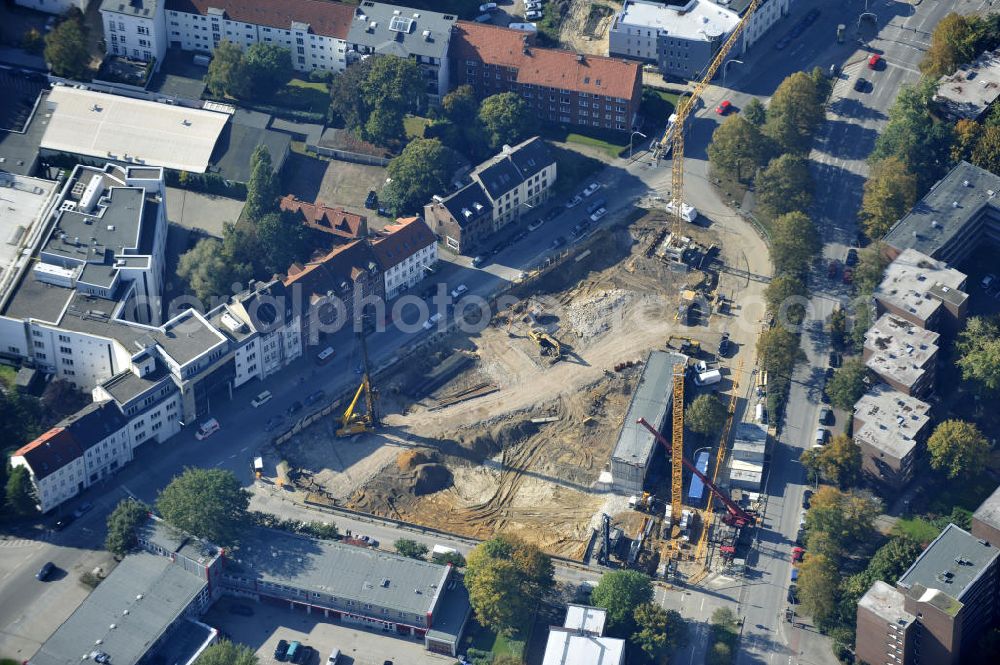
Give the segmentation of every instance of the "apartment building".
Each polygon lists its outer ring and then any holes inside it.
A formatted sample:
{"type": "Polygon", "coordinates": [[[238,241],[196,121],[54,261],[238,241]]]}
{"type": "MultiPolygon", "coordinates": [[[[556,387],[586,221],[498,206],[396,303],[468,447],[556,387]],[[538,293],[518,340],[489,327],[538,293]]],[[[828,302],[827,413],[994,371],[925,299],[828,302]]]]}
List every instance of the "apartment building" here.
{"type": "Polygon", "coordinates": [[[485,24],[457,21],[454,28],[450,53],[453,86],[470,85],[479,98],[505,92],[514,92],[522,97],[535,117],[543,121],[616,131],[630,131],[636,123],[642,94],[641,66],[637,63],[616,58],[578,54],[570,51],[535,47],[532,35],[526,32],[485,24]]]}
{"type": "Polygon", "coordinates": [[[878,384],[869,390],[854,406],[853,439],[860,446],[862,457],[862,471],[870,478],[893,489],[900,489],[912,479],[916,461],[930,432],[930,405],[921,400],[890,388],[884,384],[878,384]]]}
{"type": "Polygon", "coordinates": [[[167,37],[165,23],[164,0],[101,0],[100,11],[104,30],[107,54],[135,60],[163,62],[167,47],[167,37]]]}
{"type": "Polygon", "coordinates": [[[970,532],[977,538],[983,539],[995,546],[1000,545],[1000,486],[973,512],[970,532]]]}
{"type": "Polygon", "coordinates": [[[942,76],[938,81],[938,86],[933,98],[937,111],[944,117],[953,122],[963,119],[977,121],[982,118],[1000,95],[1000,50],[983,52],[973,62],[960,65],[954,73],[942,76]]]}
{"type": "Polygon", "coordinates": [[[893,586],[878,581],[858,603],[856,653],[858,660],[873,665],[955,665],[966,662],[972,648],[983,632],[997,623],[1000,594],[1000,550],[994,545],[950,523],[893,586]]]}
{"type": "Polygon", "coordinates": [[[425,82],[427,96],[431,105],[437,105],[445,94],[451,89],[450,72],[448,64],[449,45],[457,16],[451,14],[415,9],[367,0],[363,0],[353,11],[353,16],[347,36],[347,65],[370,55],[390,55],[414,61],[419,67],[425,82]]]}
{"type": "Polygon", "coordinates": [[[905,248],[886,268],[883,279],[873,294],[878,315],[890,313],[919,327],[937,332],[954,332],[961,328],[968,310],[967,278],[965,274],[912,248],[905,248]]]}
{"type": "Polygon", "coordinates": [[[562,626],[550,626],[542,665],[620,665],[625,662],[625,640],[604,636],[607,613],[606,609],[568,603],[566,617],[562,626]]]}
{"type": "Polygon", "coordinates": [[[57,15],[62,15],[74,8],[78,9],[85,13],[90,4],[91,0],[14,0],[14,3],[20,6],[57,15]]]}
{"type": "Polygon", "coordinates": [[[339,207],[330,207],[317,203],[310,203],[300,200],[293,195],[289,194],[280,199],[279,206],[281,210],[292,215],[305,226],[313,231],[332,238],[326,238],[340,244],[368,236],[367,218],[364,216],[349,212],[339,207]]]}
{"type": "Polygon", "coordinates": [[[438,260],[438,249],[435,235],[420,217],[409,217],[385,226],[382,231],[371,239],[371,246],[382,272],[386,299],[390,300],[413,287],[431,273],[438,260]]]}
{"type": "Polygon", "coordinates": [[[231,334],[239,345],[234,356],[236,369],[234,388],[254,378],[263,379],[273,374],[302,355],[303,349],[301,303],[296,303],[280,279],[265,283],[251,283],[249,289],[237,295],[219,309],[220,329],[231,334]]]}
{"type": "Polygon", "coordinates": [[[556,162],[546,143],[536,136],[512,147],[505,145],[501,153],[477,166],[471,174],[472,182],[447,197],[435,196],[432,202],[424,206],[424,216],[431,228],[442,240],[447,248],[457,253],[469,254],[478,250],[487,238],[509,224],[519,221],[523,215],[545,203],[557,177],[556,162]]]}
{"type": "Polygon", "coordinates": [[[867,367],[892,388],[906,395],[922,397],[934,392],[939,334],[916,326],[908,321],[886,313],[866,333],[862,357],[867,367]]]}

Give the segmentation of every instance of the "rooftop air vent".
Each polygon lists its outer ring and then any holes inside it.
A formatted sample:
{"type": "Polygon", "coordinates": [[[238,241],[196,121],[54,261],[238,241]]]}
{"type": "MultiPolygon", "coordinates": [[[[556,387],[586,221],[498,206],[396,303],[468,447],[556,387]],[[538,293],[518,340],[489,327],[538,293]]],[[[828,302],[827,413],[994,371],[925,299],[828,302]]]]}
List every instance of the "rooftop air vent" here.
{"type": "Polygon", "coordinates": [[[952,203],[952,207],[957,209],[958,207],[959,209],[959,204],[957,201],[953,201],[952,203]]]}
{"type": "Polygon", "coordinates": [[[968,180],[964,180],[963,182],[963,186],[966,187],[971,187],[971,182],[968,180]]]}

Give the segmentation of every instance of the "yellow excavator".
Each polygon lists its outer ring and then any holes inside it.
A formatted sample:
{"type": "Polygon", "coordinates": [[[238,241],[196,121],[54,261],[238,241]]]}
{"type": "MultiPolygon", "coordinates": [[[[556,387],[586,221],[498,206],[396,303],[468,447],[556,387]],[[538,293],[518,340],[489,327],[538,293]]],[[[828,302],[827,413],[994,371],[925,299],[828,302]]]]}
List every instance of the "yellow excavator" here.
{"type": "Polygon", "coordinates": [[[371,382],[365,336],[364,332],[358,333],[362,354],[362,367],[363,371],[362,380],[352,400],[340,419],[341,426],[336,432],[337,437],[348,437],[372,431],[380,426],[376,405],[376,394],[371,382]],[[365,413],[361,412],[356,408],[363,394],[365,402],[365,413]]]}
{"type": "Polygon", "coordinates": [[[529,329],[527,332],[528,336],[538,345],[540,354],[548,358],[551,365],[562,359],[563,352],[561,344],[552,336],[542,330],[536,329],[529,329]]]}

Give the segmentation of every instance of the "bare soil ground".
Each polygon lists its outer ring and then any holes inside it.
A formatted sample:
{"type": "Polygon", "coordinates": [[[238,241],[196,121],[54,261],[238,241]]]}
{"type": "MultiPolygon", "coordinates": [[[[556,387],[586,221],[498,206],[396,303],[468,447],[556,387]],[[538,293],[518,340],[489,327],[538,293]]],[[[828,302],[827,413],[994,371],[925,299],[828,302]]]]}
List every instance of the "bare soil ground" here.
{"type": "MultiPolygon", "coordinates": [[[[699,330],[680,330],[674,318],[680,290],[702,280],[701,272],[678,273],[645,251],[664,230],[665,212],[652,212],[635,222],[602,231],[582,245],[574,256],[549,273],[525,282],[512,324],[508,312],[500,312],[482,333],[449,335],[421,359],[407,363],[380,385],[385,428],[350,442],[333,438],[333,424],[319,425],[301,435],[300,442],[283,451],[292,466],[306,471],[307,484],[331,494],[347,507],[477,537],[506,532],[520,535],[556,555],[582,557],[603,511],[613,515],[627,510],[624,499],[608,494],[597,478],[606,467],[641,367],[614,368],[628,361],[642,361],[650,349],[662,348],[671,332],[699,337],[699,330]],[[411,394],[424,376],[454,353],[466,354],[474,360],[429,395],[411,394]],[[548,330],[564,347],[564,360],[552,364],[527,335],[529,328],[548,330]],[[481,397],[439,408],[436,400],[485,383],[498,389],[481,397]]],[[[689,233],[706,246],[717,241],[713,232],[690,226],[689,233]]],[[[704,343],[713,346],[716,333],[704,343]]]]}
{"type": "Polygon", "coordinates": [[[605,0],[594,2],[587,0],[574,0],[561,25],[559,39],[562,47],[578,52],[596,55],[608,55],[608,35],[615,13],[621,10],[622,3],[605,0]]]}

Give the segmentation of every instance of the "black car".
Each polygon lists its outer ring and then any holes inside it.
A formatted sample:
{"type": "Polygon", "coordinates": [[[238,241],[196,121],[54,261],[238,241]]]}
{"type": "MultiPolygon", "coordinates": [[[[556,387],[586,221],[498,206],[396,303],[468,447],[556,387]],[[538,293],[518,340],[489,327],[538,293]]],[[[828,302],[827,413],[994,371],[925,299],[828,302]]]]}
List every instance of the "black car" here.
{"type": "Polygon", "coordinates": [[[805,25],[811,25],[818,18],[821,12],[818,8],[811,9],[803,18],[801,22],[805,25]]]}
{"type": "Polygon", "coordinates": [[[782,38],[776,42],[774,48],[777,50],[782,50],[788,45],[790,41],[788,36],[782,38]]]}
{"type": "Polygon", "coordinates": [[[304,644],[299,650],[297,662],[303,665],[310,665],[317,660],[318,651],[312,647],[304,644]]]}
{"type": "Polygon", "coordinates": [[[544,221],[551,221],[558,216],[562,212],[557,208],[553,208],[546,213],[544,217],[544,221]]]}
{"type": "Polygon", "coordinates": [[[71,514],[59,518],[54,522],[52,528],[57,531],[63,530],[75,520],[74,516],[71,514]]]}
{"type": "Polygon", "coordinates": [[[788,590],[787,597],[788,603],[794,605],[798,603],[797,592],[797,588],[795,584],[790,585],[788,590]]]}
{"type": "Polygon", "coordinates": [[[855,248],[849,248],[846,254],[844,262],[846,266],[855,266],[858,262],[858,254],[855,248]]]}
{"type": "Polygon", "coordinates": [[[862,77],[858,77],[855,81],[854,86],[854,90],[860,92],[865,92],[868,88],[868,81],[862,77]]]}
{"type": "Polygon", "coordinates": [[[36,579],[40,581],[45,581],[52,573],[55,569],[55,565],[51,562],[46,562],[36,574],[36,579]]]}
{"type": "Polygon", "coordinates": [[[321,400],[325,397],[325,391],[321,389],[308,395],[305,399],[305,404],[311,405],[321,400]]]}
{"type": "Polygon", "coordinates": [[[802,503],[802,509],[808,509],[810,505],[811,499],[812,494],[813,496],[813,491],[809,489],[806,489],[803,494],[802,503]]]}
{"type": "Polygon", "coordinates": [[[79,518],[88,512],[93,508],[93,504],[89,502],[84,502],[77,507],[73,514],[74,518],[79,518]]]}
{"type": "Polygon", "coordinates": [[[294,401],[288,408],[286,411],[287,415],[291,416],[301,411],[303,407],[303,403],[299,401],[294,401]]]}
{"type": "Polygon", "coordinates": [[[254,615],[254,611],[249,605],[243,604],[234,604],[229,606],[229,612],[236,615],[248,617],[254,615]]]}
{"type": "Polygon", "coordinates": [[[278,643],[275,648],[274,654],[274,658],[279,661],[284,662],[286,661],[289,644],[286,640],[280,639],[278,643]]]}
{"type": "Polygon", "coordinates": [[[724,355],[728,353],[730,347],[729,332],[724,332],[721,338],[719,343],[718,350],[719,355],[724,355]]]}
{"type": "Polygon", "coordinates": [[[365,208],[375,210],[378,206],[378,199],[377,194],[374,190],[370,190],[367,196],[365,203],[365,208]]]}

